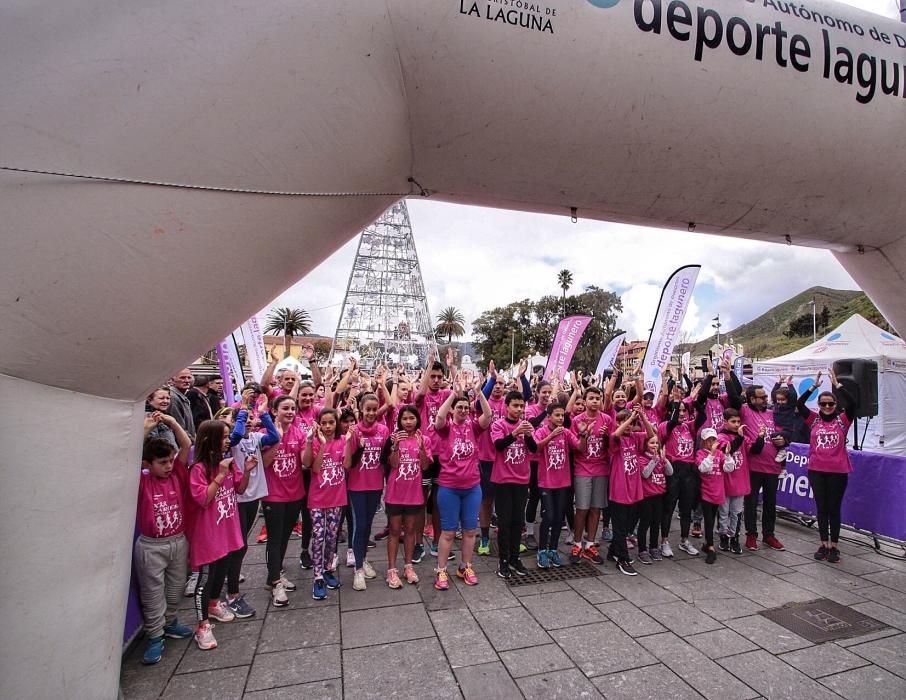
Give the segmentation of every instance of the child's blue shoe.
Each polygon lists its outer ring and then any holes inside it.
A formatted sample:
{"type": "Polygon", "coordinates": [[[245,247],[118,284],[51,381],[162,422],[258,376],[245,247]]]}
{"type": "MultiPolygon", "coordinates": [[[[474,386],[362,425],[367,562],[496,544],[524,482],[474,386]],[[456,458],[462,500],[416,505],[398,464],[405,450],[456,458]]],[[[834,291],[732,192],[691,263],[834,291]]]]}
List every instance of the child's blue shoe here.
{"type": "Polygon", "coordinates": [[[164,636],[159,636],[148,638],[142,660],[142,663],[146,665],[152,665],[161,661],[164,644],[164,636]]]}
{"type": "Polygon", "coordinates": [[[184,639],[192,637],[194,633],[194,630],[188,626],[179,623],[177,619],[174,619],[171,623],[164,628],[163,632],[165,637],[173,639],[184,639]]]}
{"type": "Polygon", "coordinates": [[[339,580],[332,571],[325,571],[323,575],[324,582],[329,589],[336,589],[340,588],[341,584],[339,580]]]}

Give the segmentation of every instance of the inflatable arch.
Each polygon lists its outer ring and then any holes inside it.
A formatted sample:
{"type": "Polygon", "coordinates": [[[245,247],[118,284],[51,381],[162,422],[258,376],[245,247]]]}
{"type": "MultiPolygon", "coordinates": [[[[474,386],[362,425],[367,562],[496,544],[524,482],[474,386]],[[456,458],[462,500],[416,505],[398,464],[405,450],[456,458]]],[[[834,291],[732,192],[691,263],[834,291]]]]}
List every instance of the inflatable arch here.
{"type": "Polygon", "coordinates": [[[826,1],[722,0],[252,0],[134,3],[94,0],[0,2],[0,196],[3,230],[0,263],[0,438],[3,444],[1,697],[115,697],[130,550],[143,396],[152,387],[293,283],[400,197],[425,195],[448,201],[662,226],[830,249],[900,331],[906,330],[903,170],[906,155],[906,29],[896,22],[826,1]]]}

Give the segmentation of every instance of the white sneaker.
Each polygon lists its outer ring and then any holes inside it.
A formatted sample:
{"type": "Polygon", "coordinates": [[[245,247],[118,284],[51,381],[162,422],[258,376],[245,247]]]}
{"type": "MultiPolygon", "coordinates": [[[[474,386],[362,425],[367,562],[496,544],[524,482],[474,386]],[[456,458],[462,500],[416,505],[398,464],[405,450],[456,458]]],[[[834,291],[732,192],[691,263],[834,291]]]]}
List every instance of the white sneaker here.
{"type": "Polygon", "coordinates": [[[679,546],[679,549],[691,556],[699,556],[699,551],[687,540],[682,540],[679,546]]]}
{"type": "Polygon", "coordinates": [[[288,605],[288,599],[286,594],[286,590],[282,582],[278,582],[272,589],[272,602],[275,607],[284,607],[288,605]]]}
{"type": "Polygon", "coordinates": [[[199,649],[204,650],[210,650],[217,647],[217,642],[213,634],[213,625],[209,623],[200,625],[196,630],[194,637],[199,649]]]}
{"type": "Polygon", "coordinates": [[[660,548],[661,555],[666,558],[673,558],[674,554],[669,541],[664,540],[661,545],[660,548]]]}
{"type": "Polygon", "coordinates": [[[294,583],[289,580],[281,573],[280,582],[285,590],[286,591],[291,592],[295,591],[297,587],[294,583]]]}
{"type": "Polygon", "coordinates": [[[346,563],[347,567],[355,567],[355,558],[354,553],[352,549],[348,549],[346,556],[346,563]]]}
{"type": "Polygon", "coordinates": [[[197,585],[198,577],[198,572],[192,572],[188,580],[187,580],[184,593],[185,597],[193,597],[195,593],[195,589],[197,585]]]}
{"type": "Polygon", "coordinates": [[[777,453],[775,458],[775,462],[781,464],[786,462],[788,452],[786,448],[781,448],[777,453]]]}
{"type": "Polygon", "coordinates": [[[331,571],[335,571],[337,569],[339,560],[338,554],[335,553],[327,570],[331,571]]]}
{"type": "Polygon", "coordinates": [[[352,586],[353,590],[360,591],[366,590],[366,584],[364,570],[362,569],[356,569],[354,575],[353,582],[352,586]]]}
{"type": "Polygon", "coordinates": [[[235,615],[227,606],[223,600],[219,600],[214,604],[208,606],[208,617],[220,622],[230,622],[235,619],[235,615]]]}
{"type": "Polygon", "coordinates": [[[366,558],[363,563],[363,567],[362,568],[366,579],[375,579],[378,575],[366,558]]]}

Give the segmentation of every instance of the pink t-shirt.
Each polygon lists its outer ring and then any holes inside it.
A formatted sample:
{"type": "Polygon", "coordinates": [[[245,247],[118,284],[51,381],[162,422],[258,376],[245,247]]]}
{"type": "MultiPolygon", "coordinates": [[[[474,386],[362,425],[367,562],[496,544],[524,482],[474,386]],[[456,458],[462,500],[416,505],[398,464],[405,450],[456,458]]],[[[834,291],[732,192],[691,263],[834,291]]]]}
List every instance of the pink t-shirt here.
{"type": "Polygon", "coordinates": [[[313,471],[307,501],[309,509],[325,509],[347,505],[346,482],[346,471],[343,465],[346,442],[344,438],[336,438],[322,446],[320,440],[315,440],[312,451],[313,459],[323,450],[324,455],[320,472],[313,471]]]}
{"type": "Polygon", "coordinates": [[[771,434],[776,431],[774,420],[773,411],[755,411],[747,405],[742,405],[740,412],[740,416],[745,427],[744,433],[747,441],[747,451],[757,439],[761,427],[765,426],[766,430],[764,446],[759,454],[748,453],[748,467],[751,471],[772,474],[780,474],[783,465],[776,463],[777,448],[771,443],[771,434]]]}
{"type": "Polygon", "coordinates": [[[530,420],[545,412],[546,408],[541,406],[537,403],[532,403],[527,405],[525,409],[525,419],[530,420]]]}
{"type": "MultiPolygon", "coordinates": [[[[656,405],[653,405],[649,408],[642,408],[649,422],[656,426],[663,418],[662,413],[658,411],[656,405]]],[[[626,407],[631,410],[638,402],[634,399],[628,403],[626,407]]]]}
{"type": "Polygon", "coordinates": [[[811,427],[810,450],[808,469],[814,471],[841,473],[848,473],[853,470],[845,444],[846,435],[851,425],[851,421],[845,413],[841,413],[833,421],[825,421],[816,413],[812,410],[805,423],[811,427]]]}
{"type": "MultiPolygon", "coordinates": [[[[422,486],[422,472],[417,438],[413,435],[402,440],[398,445],[399,455],[399,463],[397,467],[391,467],[388,477],[384,501],[393,505],[422,505],[424,501],[422,486]]],[[[426,444],[426,451],[430,451],[426,444]]]]}
{"type": "Polygon", "coordinates": [[[176,460],[168,478],[164,479],[153,476],[149,470],[141,470],[137,510],[137,523],[139,533],[145,537],[156,538],[170,537],[185,531],[187,489],[189,472],[185,464],[176,460]]]}
{"type": "Polygon", "coordinates": [[[663,422],[658,425],[657,432],[660,442],[664,446],[666,456],[671,463],[680,462],[690,463],[694,461],[694,421],[690,420],[678,423],[670,434],[667,433],[667,422],[663,422]]]}
{"type": "Polygon", "coordinates": [[[608,453],[608,436],[613,430],[613,421],[604,411],[599,411],[593,419],[586,411],[572,418],[571,430],[578,438],[579,432],[579,424],[584,421],[587,425],[587,434],[586,446],[584,450],[580,449],[575,452],[573,459],[575,476],[593,477],[609,475],[611,468],[608,453]]]}
{"type": "MultiPolygon", "coordinates": [[[[750,457],[749,450],[752,442],[745,436],[744,441],[738,450],[732,452],[726,456],[724,461],[725,467],[732,467],[731,472],[724,471],[724,492],[727,497],[736,496],[744,496],[750,493],[751,487],[749,473],[750,457]]],[[[721,431],[718,435],[718,440],[721,450],[733,442],[737,435],[721,431]]]]}
{"type": "Polygon", "coordinates": [[[318,417],[321,407],[313,404],[310,408],[304,411],[298,409],[293,421],[293,425],[299,428],[307,436],[310,432],[312,428],[318,421],[318,417]]]}
{"type": "Polygon", "coordinates": [[[369,427],[363,422],[356,425],[353,431],[354,449],[358,446],[360,439],[364,439],[364,447],[359,461],[351,467],[347,476],[349,491],[382,491],[384,484],[384,474],[380,458],[381,450],[391,432],[384,423],[378,421],[369,427]]]}
{"type": "Polygon", "coordinates": [[[642,486],[644,498],[661,495],[666,492],[666,475],[664,469],[664,462],[659,455],[651,455],[646,452],[642,452],[638,457],[640,471],[644,471],[648,467],[652,460],[655,460],[655,464],[654,469],[648,478],[642,477],[642,486]]]}
{"type": "Polygon", "coordinates": [[[205,504],[209,484],[203,464],[197,463],[191,468],[189,476],[189,489],[192,505],[192,525],[189,532],[189,552],[190,564],[193,568],[214,562],[243,546],[243,539],[237,510],[237,497],[234,486],[234,476],[238,481],[240,474],[233,466],[226,476],[223,485],[218,488],[214,498],[209,504],[205,504]]]}
{"type": "MultiPolygon", "coordinates": [[[[416,403],[421,417],[422,433],[433,436],[435,419],[440,408],[452,392],[450,389],[441,389],[436,392],[429,391],[416,403]]],[[[429,451],[429,454],[437,454],[437,448],[432,446],[433,452],[429,451]]]]}
{"type": "Polygon", "coordinates": [[[434,437],[441,467],[438,484],[447,488],[460,489],[470,489],[480,483],[480,474],[478,464],[478,441],[481,434],[487,432],[480,427],[477,419],[469,417],[460,425],[450,418],[443,429],[436,431],[434,437]]]}
{"type": "MultiPolygon", "coordinates": [[[[571,452],[578,449],[580,440],[570,429],[565,429],[539,449],[538,488],[551,489],[565,488],[571,486],[571,477],[569,457],[571,452]]],[[[535,430],[534,435],[536,442],[539,442],[550,434],[553,428],[546,422],[535,430]]]]}
{"type": "Polygon", "coordinates": [[[728,399],[726,394],[722,394],[718,399],[707,398],[703,411],[705,415],[704,423],[700,426],[699,431],[711,427],[719,433],[724,424],[725,420],[723,416],[724,409],[728,406],[728,399]]]}
{"type": "MultiPolygon", "coordinates": [[[[479,437],[478,452],[479,460],[487,462],[495,461],[496,453],[491,436],[490,429],[482,433],[479,437]]],[[[504,397],[496,400],[488,398],[487,400],[492,413],[492,424],[498,420],[504,418],[507,413],[504,397]]]]}
{"type": "MultiPolygon", "coordinates": [[[[525,442],[525,435],[518,435],[515,440],[502,451],[495,449],[495,453],[490,482],[502,484],[506,483],[525,484],[530,483],[530,467],[529,452],[525,442]]],[[[518,423],[511,423],[505,418],[501,418],[493,423],[490,430],[490,438],[493,445],[498,439],[510,436],[518,423]]]]}
{"type": "Polygon", "coordinates": [[[609,484],[609,499],[617,503],[626,504],[633,504],[642,501],[644,497],[641,474],[640,456],[644,450],[647,439],[647,432],[629,432],[620,437],[611,437],[609,449],[611,466],[609,484]]]}
{"type": "MultiPolygon", "coordinates": [[[[713,463],[710,473],[703,473],[699,472],[700,478],[701,499],[706,502],[719,505],[725,502],[726,496],[724,487],[723,466],[725,455],[721,449],[717,449],[713,455],[713,463]]],[[[696,454],[696,467],[701,464],[706,457],[710,454],[708,450],[700,449],[696,454]]]]}
{"type": "Polygon", "coordinates": [[[304,447],[306,435],[300,428],[295,425],[291,424],[286,430],[278,444],[269,449],[277,451],[271,466],[264,470],[268,488],[268,495],[261,499],[266,502],[291,502],[301,500],[305,495],[305,488],[302,480],[301,453],[304,447]]]}

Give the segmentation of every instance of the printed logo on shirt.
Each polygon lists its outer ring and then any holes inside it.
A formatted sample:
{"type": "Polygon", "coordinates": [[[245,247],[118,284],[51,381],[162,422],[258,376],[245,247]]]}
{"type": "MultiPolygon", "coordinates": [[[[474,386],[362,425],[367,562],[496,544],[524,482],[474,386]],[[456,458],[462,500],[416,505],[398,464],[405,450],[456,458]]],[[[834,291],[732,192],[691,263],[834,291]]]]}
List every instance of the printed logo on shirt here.
{"type": "Polygon", "coordinates": [[[522,464],[526,458],[526,452],[524,443],[519,442],[515,442],[506,449],[504,456],[504,462],[507,464],[522,464]]]}
{"type": "Polygon", "coordinates": [[[587,458],[593,458],[600,457],[602,453],[603,443],[603,438],[599,435],[589,435],[586,440],[587,448],[587,458]]]}
{"type": "Polygon", "coordinates": [[[622,450],[625,474],[631,476],[638,472],[638,462],[636,453],[634,449],[627,447],[623,447],[622,450]]]}
{"type": "Polygon", "coordinates": [[[650,480],[653,485],[658,486],[666,486],[666,478],[665,474],[661,471],[656,470],[652,474],[650,480]]]}
{"type": "MultiPolygon", "coordinates": [[[[178,504],[165,501],[157,501],[161,496],[155,495],[155,501],[153,504],[153,511],[155,515],[155,522],[158,536],[164,536],[172,532],[180,527],[182,523],[182,516],[178,504]]],[[[171,491],[171,495],[175,493],[171,491]]]]}
{"type": "Polygon", "coordinates": [[[418,459],[407,459],[401,456],[400,461],[397,478],[397,480],[410,481],[420,478],[420,471],[418,459]]]}
{"type": "Polygon", "coordinates": [[[733,471],[740,469],[742,466],[742,454],[741,450],[737,450],[729,455],[729,458],[733,465],[733,471]]]}
{"type": "Polygon", "coordinates": [[[225,518],[232,518],[236,513],[236,504],[237,500],[235,492],[232,488],[228,489],[224,486],[221,486],[216,493],[215,498],[218,515],[215,525],[219,525],[225,518]]]}
{"type": "Polygon", "coordinates": [[[273,472],[279,477],[285,479],[294,475],[297,470],[297,464],[295,458],[291,456],[279,456],[275,458],[273,465],[273,472]]]}
{"type": "Polygon", "coordinates": [[[825,431],[819,428],[815,438],[815,444],[817,449],[833,449],[838,447],[840,443],[839,433],[832,431],[825,431]]]}
{"type": "Polygon", "coordinates": [[[567,459],[565,447],[561,441],[553,441],[548,444],[548,450],[547,469],[550,471],[563,469],[566,465],[567,459]]]}
{"type": "Polygon", "coordinates": [[[676,454],[680,457],[688,457],[693,454],[694,442],[686,435],[677,435],[675,442],[676,454]]]}
{"type": "Polygon", "coordinates": [[[470,458],[475,453],[475,446],[472,440],[466,438],[462,438],[457,436],[454,440],[452,446],[452,454],[451,456],[453,460],[462,460],[470,458]]]}
{"type": "Polygon", "coordinates": [[[718,406],[717,407],[711,406],[709,410],[712,427],[719,431],[724,425],[723,409],[718,406]]]}
{"type": "Polygon", "coordinates": [[[344,481],[345,471],[341,465],[325,459],[320,472],[320,487],[332,487],[341,485],[344,481]]]}
{"type": "Polygon", "coordinates": [[[380,468],[380,451],[377,447],[373,447],[366,444],[360,460],[360,469],[364,471],[367,470],[374,470],[380,468]]]}

